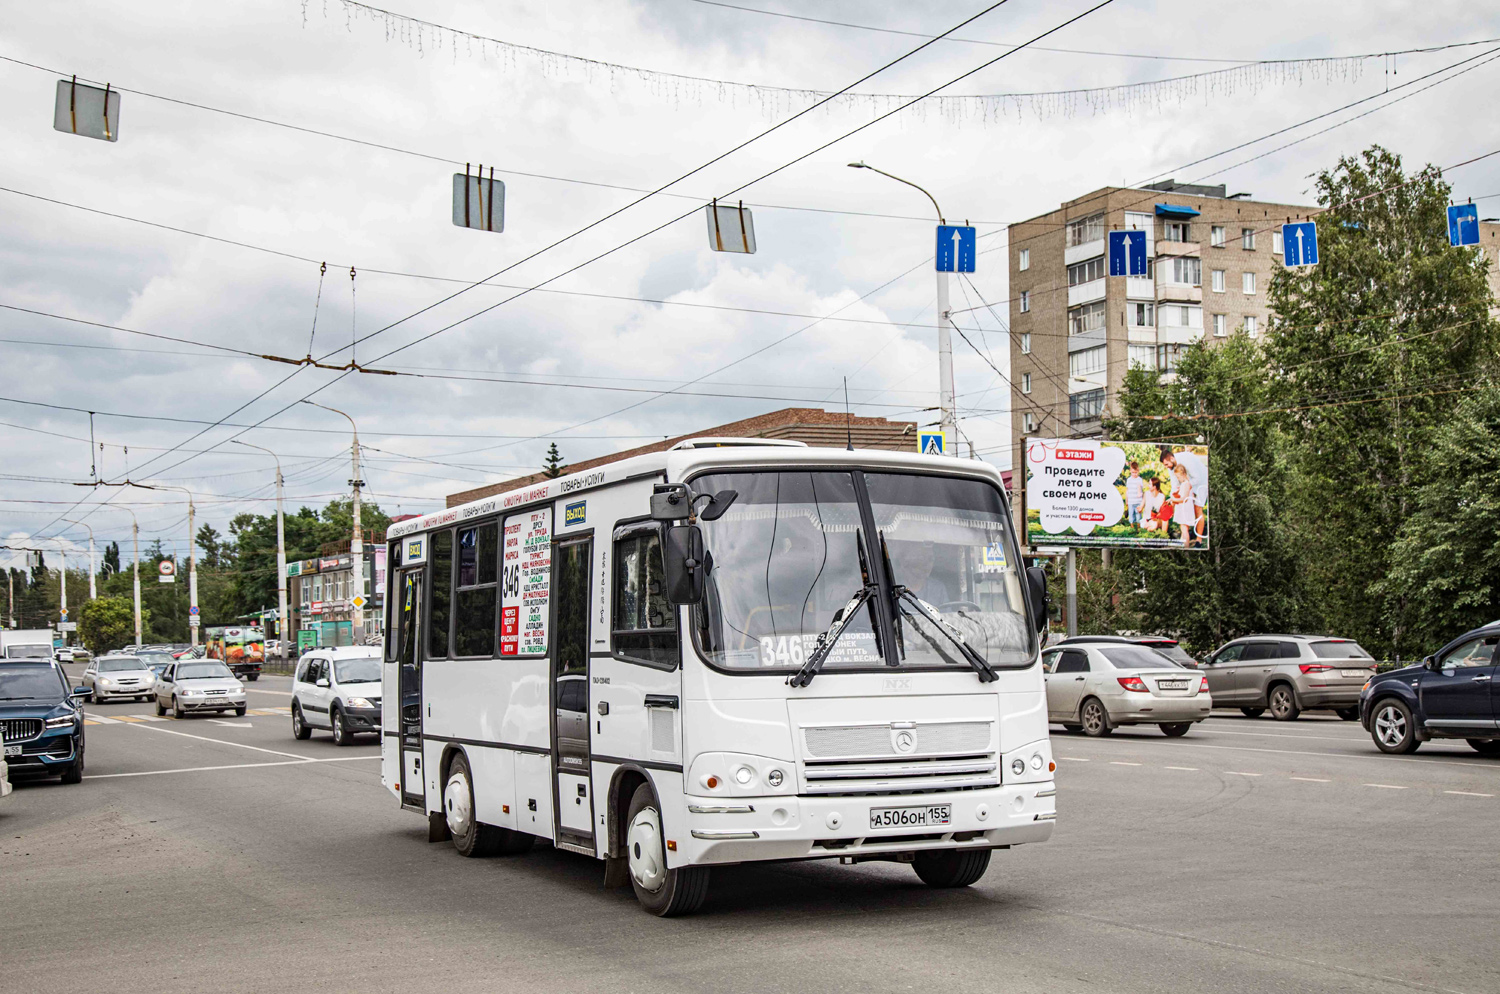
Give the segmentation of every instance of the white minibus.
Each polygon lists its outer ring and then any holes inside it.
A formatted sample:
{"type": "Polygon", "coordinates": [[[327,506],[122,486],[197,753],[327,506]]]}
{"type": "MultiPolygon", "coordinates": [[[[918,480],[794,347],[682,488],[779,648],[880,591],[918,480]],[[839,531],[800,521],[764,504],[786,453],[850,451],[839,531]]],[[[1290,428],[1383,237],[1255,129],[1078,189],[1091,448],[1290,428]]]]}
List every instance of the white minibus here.
{"type": "Polygon", "coordinates": [[[985,872],[993,850],[1049,838],[1055,819],[1054,769],[1037,635],[1046,627],[1046,577],[1022,566],[1001,476],[985,463],[889,451],[813,448],[786,440],[706,438],[502,493],[390,527],[392,571],[383,675],[382,780],[407,809],[428,816],[430,841],[450,840],[466,857],[523,852],[537,839],[603,861],[607,885],[630,884],[643,907],[659,916],[690,913],[705,900],[711,866],[755,861],[821,859],[905,861],[932,887],[969,886],[985,872]]]}

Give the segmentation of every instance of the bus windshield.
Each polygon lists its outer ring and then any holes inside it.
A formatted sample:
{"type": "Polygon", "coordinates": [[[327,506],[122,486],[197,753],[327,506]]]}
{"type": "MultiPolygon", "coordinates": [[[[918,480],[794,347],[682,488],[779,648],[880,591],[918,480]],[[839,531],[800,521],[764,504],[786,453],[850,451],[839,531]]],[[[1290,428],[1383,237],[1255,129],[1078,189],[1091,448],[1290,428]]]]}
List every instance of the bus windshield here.
{"type": "MultiPolygon", "coordinates": [[[[829,471],[715,474],[693,482],[698,493],[734,489],[740,496],[720,519],[701,523],[711,564],[698,633],[702,650],[713,665],[733,671],[791,670],[800,667],[836,614],[864,585],[861,558],[888,557],[894,584],[911,595],[895,597],[897,655],[906,666],[969,668],[950,636],[957,634],[991,666],[1028,666],[1037,648],[1025,618],[1018,561],[1006,530],[1006,505],[996,487],[979,480],[887,473],[863,473],[876,531],[865,533],[854,473],[829,471]],[[948,631],[940,631],[923,606],[935,610],[948,631]]],[[[886,663],[875,632],[873,603],[860,608],[823,663],[823,671],[882,666],[886,663]]]]}

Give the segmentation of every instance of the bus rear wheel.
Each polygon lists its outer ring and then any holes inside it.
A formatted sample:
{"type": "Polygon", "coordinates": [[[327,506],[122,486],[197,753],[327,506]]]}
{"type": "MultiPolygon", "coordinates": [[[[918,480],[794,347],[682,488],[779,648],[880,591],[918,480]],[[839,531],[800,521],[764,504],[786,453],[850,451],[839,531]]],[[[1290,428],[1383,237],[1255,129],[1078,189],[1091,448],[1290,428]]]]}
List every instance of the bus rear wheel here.
{"type": "Polygon", "coordinates": [[[950,888],[967,887],[978,881],[986,871],[990,862],[991,850],[986,849],[969,851],[947,850],[933,850],[917,852],[912,868],[924,882],[933,888],[950,888]]]}
{"type": "Polygon", "coordinates": [[[636,788],[629,806],[626,824],[627,863],[635,896],[644,909],[662,918],[690,914],[699,909],[708,894],[709,868],[705,866],[667,867],[659,804],[649,784],[642,783],[636,788]]]}
{"type": "Polygon", "coordinates": [[[535,838],[527,834],[480,822],[476,819],[472,775],[465,754],[457,753],[451,759],[444,784],[443,797],[443,813],[456,850],[465,857],[479,858],[502,854],[507,855],[523,853],[532,847],[535,838]]]}

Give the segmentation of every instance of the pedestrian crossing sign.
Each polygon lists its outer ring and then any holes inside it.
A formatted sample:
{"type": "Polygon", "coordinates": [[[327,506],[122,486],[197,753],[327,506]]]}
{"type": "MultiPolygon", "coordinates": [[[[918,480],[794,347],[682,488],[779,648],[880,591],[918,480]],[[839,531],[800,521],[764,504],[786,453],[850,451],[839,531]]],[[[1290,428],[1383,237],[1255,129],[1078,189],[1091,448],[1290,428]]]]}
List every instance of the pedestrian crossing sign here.
{"type": "Polygon", "coordinates": [[[952,455],[952,450],[946,432],[940,430],[936,431],[919,431],[919,452],[924,455],[952,455]]]}

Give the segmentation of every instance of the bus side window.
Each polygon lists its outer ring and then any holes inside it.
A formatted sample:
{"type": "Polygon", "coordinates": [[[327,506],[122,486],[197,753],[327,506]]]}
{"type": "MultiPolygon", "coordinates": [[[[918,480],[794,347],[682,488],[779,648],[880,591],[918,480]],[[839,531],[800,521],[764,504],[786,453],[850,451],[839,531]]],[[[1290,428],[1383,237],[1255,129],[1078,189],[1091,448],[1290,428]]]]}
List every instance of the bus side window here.
{"type": "Polygon", "coordinates": [[[443,659],[449,656],[453,571],[453,533],[451,529],[431,533],[429,538],[431,561],[429,580],[431,590],[427,620],[427,659],[443,659]]]}
{"type": "Polygon", "coordinates": [[[660,536],[657,525],[617,528],[614,544],[614,582],[612,620],[613,651],[618,658],[664,669],[675,669],[679,660],[679,641],[676,610],[666,600],[660,536]]]}

